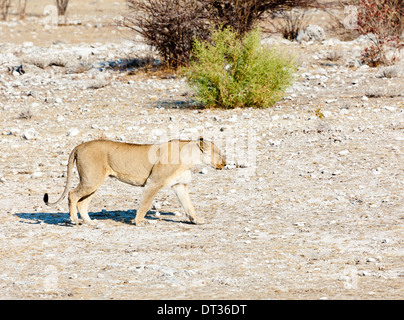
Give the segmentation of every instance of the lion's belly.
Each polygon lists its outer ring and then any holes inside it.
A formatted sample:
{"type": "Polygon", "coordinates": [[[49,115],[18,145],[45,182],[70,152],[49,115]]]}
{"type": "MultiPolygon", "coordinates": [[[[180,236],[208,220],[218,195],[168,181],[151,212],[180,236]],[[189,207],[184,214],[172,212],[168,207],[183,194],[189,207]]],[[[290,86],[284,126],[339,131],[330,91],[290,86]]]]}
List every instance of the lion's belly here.
{"type": "Polygon", "coordinates": [[[189,184],[192,180],[192,175],[190,170],[186,170],[177,176],[171,177],[171,178],[168,182],[167,186],[170,186],[168,187],[178,184],[189,184]]]}
{"type": "Polygon", "coordinates": [[[108,166],[107,170],[109,176],[114,177],[120,181],[129,184],[137,186],[144,186],[145,183],[150,174],[152,168],[152,164],[141,154],[139,154],[136,152],[123,154],[119,152],[114,152],[116,153],[108,155],[108,166]]]}
{"type": "Polygon", "coordinates": [[[109,176],[115,178],[118,180],[125,183],[136,186],[144,186],[146,179],[139,179],[139,177],[135,177],[127,175],[121,175],[117,174],[119,175],[111,175],[109,176]]]}

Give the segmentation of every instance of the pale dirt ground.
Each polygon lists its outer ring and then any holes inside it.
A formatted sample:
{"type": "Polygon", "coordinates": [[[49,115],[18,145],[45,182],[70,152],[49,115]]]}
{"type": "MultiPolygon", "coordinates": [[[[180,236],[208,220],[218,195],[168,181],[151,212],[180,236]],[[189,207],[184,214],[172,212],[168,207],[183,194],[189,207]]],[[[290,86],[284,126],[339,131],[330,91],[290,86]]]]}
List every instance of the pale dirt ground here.
{"type": "MultiPolygon", "coordinates": [[[[344,64],[359,48],[357,43],[299,45],[295,43],[283,44],[299,55],[300,66],[295,85],[273,109],[199,110],[191,107],[189,89],[183,80],[165,75],[92,70],[67,73],[67,67],[50,66],[44,69],[22,62],[26,71],[25,75],[9,74],[6,67],[15,61],[26,61],[37,48],[65,53],[93,50],[86,58],[91,63],[122,58],[122,53],[138,56],[139,52],[127,53],[128,32],[113,26],[114,19],[124,8],[123,1],[91,1],[97,10],[87,1],[71,1],[68,20],[82,22],[47,30],[39,23],[44,6],[53,1],[38,1],[35,7],[27,7],[28,16],[24,23],[11,20],[1,24],[0,119],[0,299],[377,299],[404,299],[404,203],[404,127],[403,74],[388,79],[375,77],[381,69],[348,67],[344,64]],[[165,136],[197,137],[201,134],[223,140],[238,140],[243,151],[236,154],[229,143],[223,144],[228,156],[247,167],[216,171],[209,167],[204,175],[195,169],[191,195],[198,214],[205,219],[206,225],[188,225],[172,190],[162,190],[156,198],[157,209],[149,212],[147,226],[139,228],[131,224],[143,190],[110,179],[99,189],[90,207],[90,216],[98,223],[96,228],[68,224],[67,199],[57,208],[46,207],[42,201],[43,194],[48,191],[53,202],[63,191],[67,158],[73,147],[81,142],[101,137],[137,143],[157,142],[165,136]],[[255,143],[256,158],[245,159],[241,155],[246,153],[249,135],[255,143]],[[342,52],[342,57],[333,63],[324,58],[333,51],[342,52]],[[101,81],[101,88],[95,90],[87,81],[101,81]],[[28,110],[33,116],[29,120],[19,117],[28,110]],[[32,137],[22,138],[29,128],[35,130],[32,137]]],[[[77,52],[72,63],[78,64],[77,52]]]]}

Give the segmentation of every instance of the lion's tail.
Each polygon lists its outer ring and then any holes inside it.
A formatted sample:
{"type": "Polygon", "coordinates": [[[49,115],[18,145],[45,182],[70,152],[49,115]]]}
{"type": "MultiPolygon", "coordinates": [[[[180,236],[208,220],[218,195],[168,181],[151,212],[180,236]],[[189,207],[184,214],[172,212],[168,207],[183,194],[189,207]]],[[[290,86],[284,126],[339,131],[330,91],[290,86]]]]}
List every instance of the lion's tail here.
{"type": "Polygon", "coordinates": [[[48,193],[45,193],[43,199],[46,205],[49,206],[54,206],[60,203],[66,196],[70,187],[71,182],[73,173],[73,165],[76,158],[78,146],[74,148],[69,157],[67,168],[67,180],[65,188],[60,198],[56,202],[52,203],[48,203],[49,197],[48,193]]]}

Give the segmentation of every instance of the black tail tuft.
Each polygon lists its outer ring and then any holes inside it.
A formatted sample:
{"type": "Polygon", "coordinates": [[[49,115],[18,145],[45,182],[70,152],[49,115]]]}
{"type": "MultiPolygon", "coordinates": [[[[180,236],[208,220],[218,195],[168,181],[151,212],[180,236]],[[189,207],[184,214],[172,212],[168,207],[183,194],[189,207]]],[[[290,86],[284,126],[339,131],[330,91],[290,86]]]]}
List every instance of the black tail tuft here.
{"type": "Polygon", "coordinates": [[[49,197],[47,193],[45,193],[43,199],[43,201],[46,203],[44,204],[48,204],[49,197]]]}

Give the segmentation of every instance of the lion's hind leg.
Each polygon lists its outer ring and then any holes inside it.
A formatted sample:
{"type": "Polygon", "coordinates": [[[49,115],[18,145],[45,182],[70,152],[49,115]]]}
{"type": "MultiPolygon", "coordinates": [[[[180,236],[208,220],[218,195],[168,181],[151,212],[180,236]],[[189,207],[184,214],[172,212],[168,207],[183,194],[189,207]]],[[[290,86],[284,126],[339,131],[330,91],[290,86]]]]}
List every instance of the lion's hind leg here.
{"type": "Polygon", "coordinates": [[[70,192],[69,191],[68,199],[69,207],[69,211],[70,219],[73,224],[77,224],[79,223],[77,213],[77,203],[80,198],[79,199],[76,195],[76,190],[80,187],[77,187],[77,188],[70,192]]]}
{"type": "Polygon", "coordinates": [[[92,225],[96,224],[91,220],[88,214],[88,207],[91,200],[95,192],[95,190],[93,193],[86,196],[80,199],[81,200],[77,203],[77,207],[80,214],[86,224],[92,225]]]}
{"type": "Polygon", "coordinates": [[[100,179],[97,183],[90,186],[84,185],[80,182],[79,186],[69,193],[69,211],[71,220],[74,224],[78,224],[77,209],[78,209],[81,216],[85,224],[93,225],[95,224],[90,218],[88,214],[88,207],[92,197],[96,191],[101,185],[105,179],[100,179]]]}

